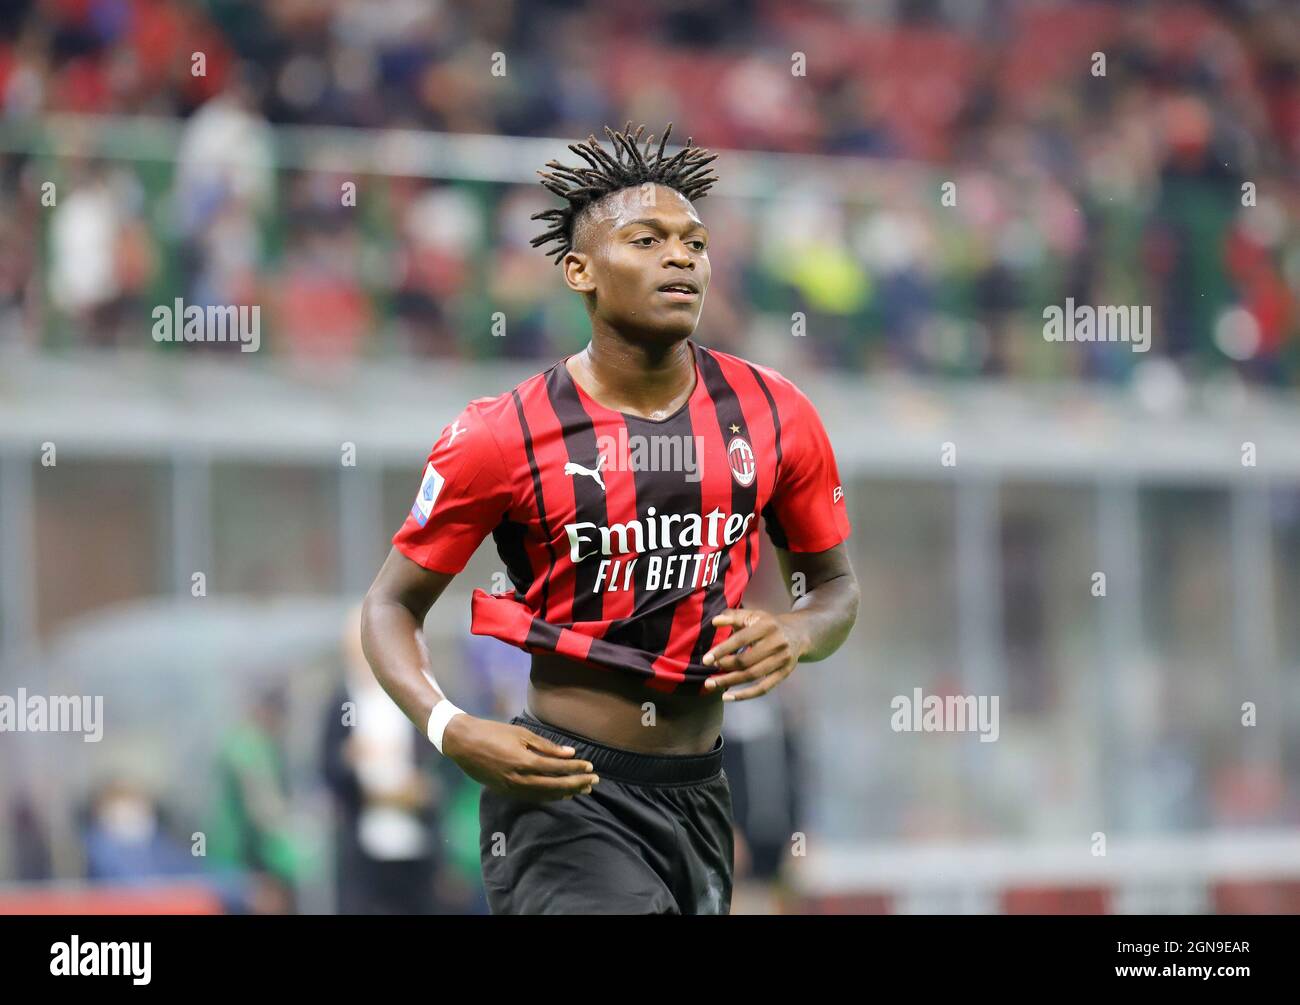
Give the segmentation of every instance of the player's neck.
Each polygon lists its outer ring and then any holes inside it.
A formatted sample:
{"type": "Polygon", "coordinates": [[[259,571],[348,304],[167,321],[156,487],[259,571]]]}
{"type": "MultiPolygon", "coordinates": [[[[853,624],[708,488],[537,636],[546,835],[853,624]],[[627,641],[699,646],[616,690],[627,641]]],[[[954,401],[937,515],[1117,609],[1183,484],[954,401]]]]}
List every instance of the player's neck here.
{"type": "Polygon", "coordinates": [[[666,345],[632,341],[616,334],[595,332],[589,346],[570,360],[570,373],[597,402],[608,408],[653,419],[664,418],[681,406],[691,395],[695,382],[695,365],[691,346],[686,338],[666,345]]]}

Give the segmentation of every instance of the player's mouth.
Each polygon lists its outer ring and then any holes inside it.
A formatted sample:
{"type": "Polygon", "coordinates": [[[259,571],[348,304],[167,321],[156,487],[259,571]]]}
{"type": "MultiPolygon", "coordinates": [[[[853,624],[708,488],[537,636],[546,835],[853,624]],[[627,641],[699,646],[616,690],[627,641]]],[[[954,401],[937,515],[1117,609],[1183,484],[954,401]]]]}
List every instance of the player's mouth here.
{"type": "Polygon", "coordinates": [[[679,279],[661,285],[658,290],[661,294],[674,301],[687,303],[695,301],[699,296],[699,285],[692,279],[679,279]]]}

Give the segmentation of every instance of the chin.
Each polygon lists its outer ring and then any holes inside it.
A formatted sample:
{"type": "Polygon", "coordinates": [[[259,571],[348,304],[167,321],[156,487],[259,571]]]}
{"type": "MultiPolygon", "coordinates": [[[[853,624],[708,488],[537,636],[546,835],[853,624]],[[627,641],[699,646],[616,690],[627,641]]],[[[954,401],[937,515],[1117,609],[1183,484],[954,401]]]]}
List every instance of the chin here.
{"type": "Polygon", "coordinates": [[[691,336],[697,329],[702,313],[702,303],[696,305],[699,309],[692,311],[668,311],[658,320],[659,326],[666,336],[678,339],[691,336]]]}
{"type": "Polygon", "coordinates": [[[693,335],[698,325],[698,317],[692,319],[666,323],[649,333],[660,342],[670,343],[679,341],[693,335]]]}
{"type": "Polygon", "coordinates": [[[636,323],[631,318],[627,324],[614,326],[620,330],[632,334],[638,340],[660,344],[670,344],[689,337],[695,332],[699,320],[698,316],[682,317],[657,318],[645,323],[636,323]]]}

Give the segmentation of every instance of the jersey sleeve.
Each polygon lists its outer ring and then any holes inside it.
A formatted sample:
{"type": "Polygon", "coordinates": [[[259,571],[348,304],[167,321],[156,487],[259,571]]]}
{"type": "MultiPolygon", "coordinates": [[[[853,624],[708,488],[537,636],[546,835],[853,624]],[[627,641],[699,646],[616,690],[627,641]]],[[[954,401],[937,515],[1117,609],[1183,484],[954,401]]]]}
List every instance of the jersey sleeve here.
{"type": "Polygon", "coordinates": [[[819,415],[807,397],[794,387],[790,421],[782,431],[784,451],[774,492],[763,512],[767,533],[776,547],[796,552],[815,553],[832,548],[850,537],[850,528],[842,483],[829,439],[819,415]]]}
{"type": "Polygon", "coordinates": [[[408,516],[393,538],[393,545],[408,558],[430,571],[454,574],[461,572],[483,539],[495,529],[512,504],[512,488],[502,454],[486,419],[472,403],[438,436],[426,461],[420,485],[408,516]]]}

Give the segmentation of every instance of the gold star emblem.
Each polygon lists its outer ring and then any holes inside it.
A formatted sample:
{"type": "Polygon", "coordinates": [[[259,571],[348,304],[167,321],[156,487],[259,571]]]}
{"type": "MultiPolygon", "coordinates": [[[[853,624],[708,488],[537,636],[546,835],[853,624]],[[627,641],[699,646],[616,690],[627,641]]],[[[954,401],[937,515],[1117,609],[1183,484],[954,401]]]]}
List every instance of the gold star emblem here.
{"type": "Polygon", "coordinates": [[[736,424],[730,424],[730,432],[733,434],[738,434],[740,431],[740,427],[736,424]]]}

